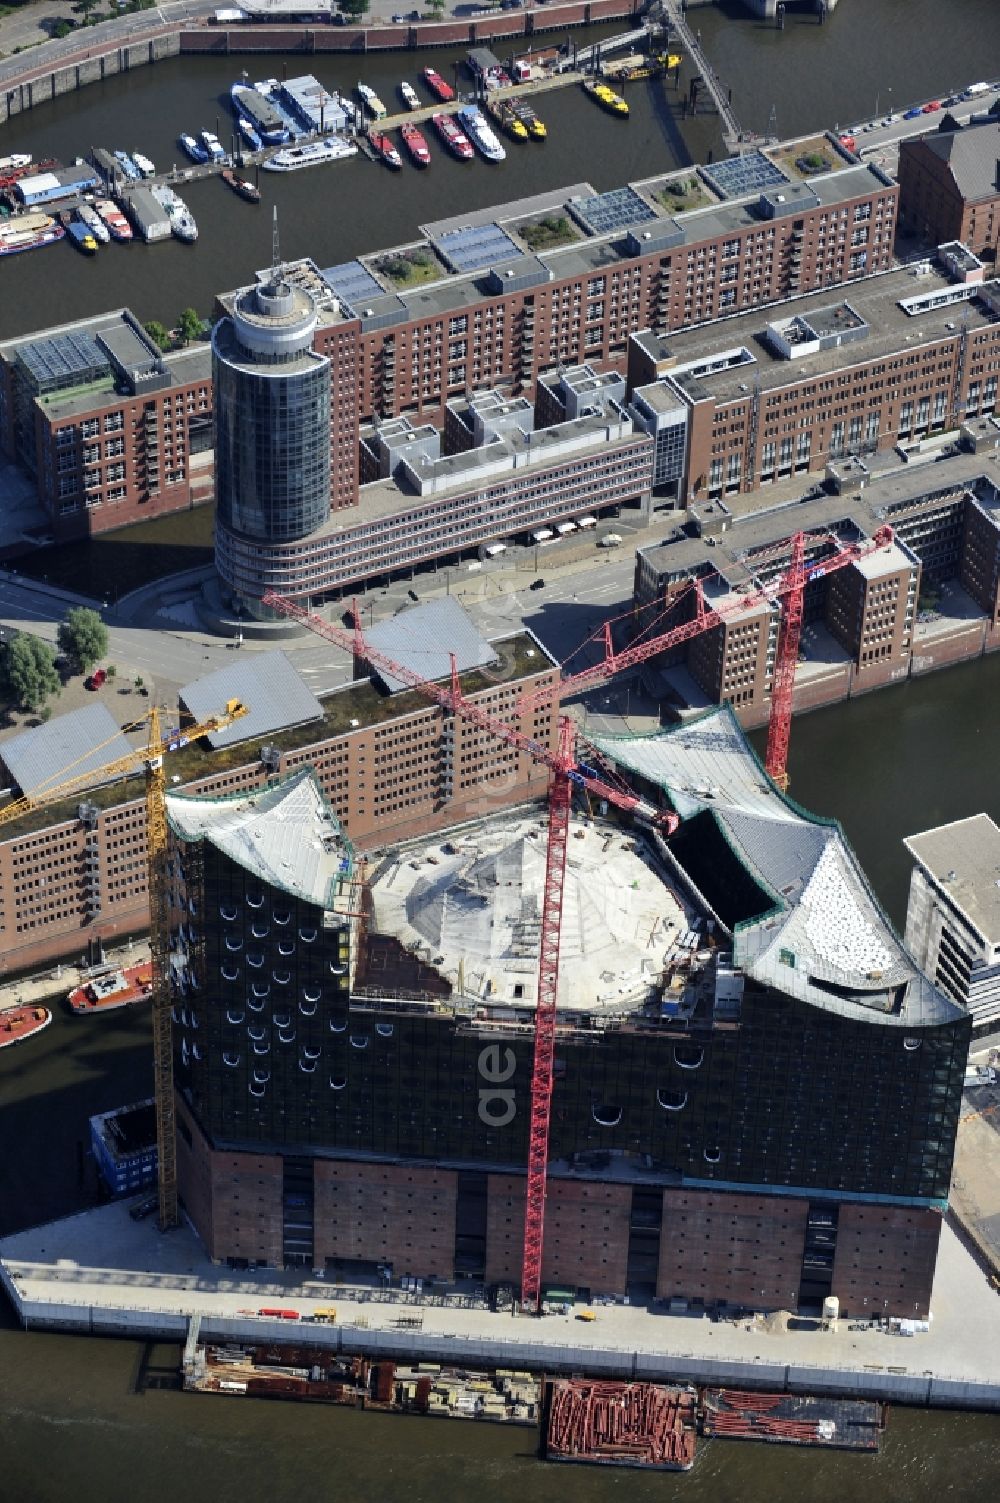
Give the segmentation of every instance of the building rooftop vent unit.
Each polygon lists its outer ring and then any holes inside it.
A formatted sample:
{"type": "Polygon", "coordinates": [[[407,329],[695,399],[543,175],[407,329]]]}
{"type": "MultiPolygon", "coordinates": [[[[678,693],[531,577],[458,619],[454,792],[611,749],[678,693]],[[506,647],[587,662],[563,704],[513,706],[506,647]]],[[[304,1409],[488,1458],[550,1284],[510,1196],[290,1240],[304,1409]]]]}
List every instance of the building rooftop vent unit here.
{"type": "Polygon", "coordinates": [[[269,771],[276,772],[280,770],[281,757],[281,753],[279,748],[273,745],[263,745],[260,750],[260,761],[269,771]]]}

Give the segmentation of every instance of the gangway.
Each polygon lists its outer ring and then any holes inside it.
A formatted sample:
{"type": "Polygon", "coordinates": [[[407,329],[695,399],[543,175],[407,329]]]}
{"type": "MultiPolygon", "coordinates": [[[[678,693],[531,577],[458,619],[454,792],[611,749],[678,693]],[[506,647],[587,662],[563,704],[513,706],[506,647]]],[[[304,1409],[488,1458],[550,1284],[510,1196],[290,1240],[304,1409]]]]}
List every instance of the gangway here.
{"type": "Polygon", "coordinates": [[[696,67],[702,83],[708,91],[720,117],[726,147],[730,154],[736,154],[746,138],[726,91],[703,50],[699,38],[692,31],[683,13],[682,0],[659,0],[650,17],[658,10],[662,19],[675,32],[692,63],[696,67]]]}
{"type": "Polygon", "coordinates": [[[627,48],[634,48],[637,44],[645,41],[649,35],[649,27],[643,26],[626,33],[603,40],[599,43],[578,50],[559,60],[556,66],[557,71],[562,72],[570,69],[586,71],[597,57],[604,57],[627,48]]]}

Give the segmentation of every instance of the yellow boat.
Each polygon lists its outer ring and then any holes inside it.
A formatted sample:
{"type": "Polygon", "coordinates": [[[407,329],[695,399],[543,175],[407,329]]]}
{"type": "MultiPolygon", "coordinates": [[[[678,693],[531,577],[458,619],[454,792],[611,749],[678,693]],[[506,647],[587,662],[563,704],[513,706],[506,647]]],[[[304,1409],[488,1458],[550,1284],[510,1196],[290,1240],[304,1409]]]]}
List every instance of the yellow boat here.
{"type": "Polygon", "coordinates": [[[509,100],[493,100],[487,99],[485,106],[488,112],[507,133],[511,138],[521,141],[527,141],[529,133],[527,126],[517,116],[513,103],[509,100]]]}
{"type": "Polygon", "coordinates": [[[626,101],[606,84],[585,79],[582,83],[584,91],[591,95],[605,110],[621,118],[629,116],[629,107],[626,101]]]}
{"type": "Polygon", "coordinates": [[[515,116],[531,137],[537,140],[544,140],[547,136],[547,129],[544,123],[536,115],[531,105],[524,101],[519,100],[512,103],[515,116]]]}

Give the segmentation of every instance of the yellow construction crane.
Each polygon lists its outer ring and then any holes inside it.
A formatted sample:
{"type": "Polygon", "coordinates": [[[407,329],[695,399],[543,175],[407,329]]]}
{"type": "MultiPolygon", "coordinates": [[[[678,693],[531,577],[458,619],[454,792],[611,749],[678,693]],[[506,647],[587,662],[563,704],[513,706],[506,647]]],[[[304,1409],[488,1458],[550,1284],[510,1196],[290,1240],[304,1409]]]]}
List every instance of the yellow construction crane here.
{"type": "Polygon", "coordinates": [[[204,722],[162,735],[160,707],[154,706],[122,730],[134,731],[147,724],[146,745],[95,767],[93,757],[120,734],[91,749],[27,795],[0,808],[0,829],[30,812],[87,790],[94,782],[133,772],[143,764],[146,772],[147,858],[151,950],[154,1083],[157,1129],[159,1216],[161,1230],[178,1223],[169,958],[169,907],[166,878],[167,830],[165,795],[164,755],[205,735],[219,731],[249,712],[237,698],[228,700],[224,711],[204,722]]]}

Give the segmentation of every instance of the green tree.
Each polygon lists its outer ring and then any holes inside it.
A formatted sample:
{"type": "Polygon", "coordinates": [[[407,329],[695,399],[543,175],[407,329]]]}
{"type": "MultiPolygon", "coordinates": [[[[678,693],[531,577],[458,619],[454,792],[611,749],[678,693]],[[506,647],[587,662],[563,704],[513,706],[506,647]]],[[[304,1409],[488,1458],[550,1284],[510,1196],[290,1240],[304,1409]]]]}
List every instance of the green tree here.
{"type": "Polygon", "coordinates": [[[80,671],[88,671],[108,650],[108,631],[97,611],[84,607],[75,607],[70,610],[58,629],[57,639],[60,650],[77,665],[80,671]]]}
{"type": "Polygon", "coordinates": [[[204,321],[193,307],[188,307],[181,312],[178,318],[178,325],[182,339],[185,345],[201,337],[204,331],[205,325],[204,321]]]}
{"type": "Polygon", "coordinates": [[[169,349],[172,343],[169,331],[159,321],[151,320],[144,324],[145,331],[161,350],[165,351],[169,349]]]}
{"type": "Polygon", "coordinates": [[[35,711],[41,707],[48,696],[58,694],[61,688],[59,676],[54,665],[54,655],[50,647],[39,639],[24,633],[18,633],[4,646],[0,663],[0,679],[6,692],[22,710],[35,711]]]}
{"type": "Polygon", "coordinates": [[[446,7],[446,0],[426,0],[429,9],[434,12],[437,19],[440,19],[446,7]]]}
{"type": "Polygon", "coordinates": [[[369,11],[369,0],[340,0],[340,9],[346,15],[353,17],[359,17],[369,11]]]}

